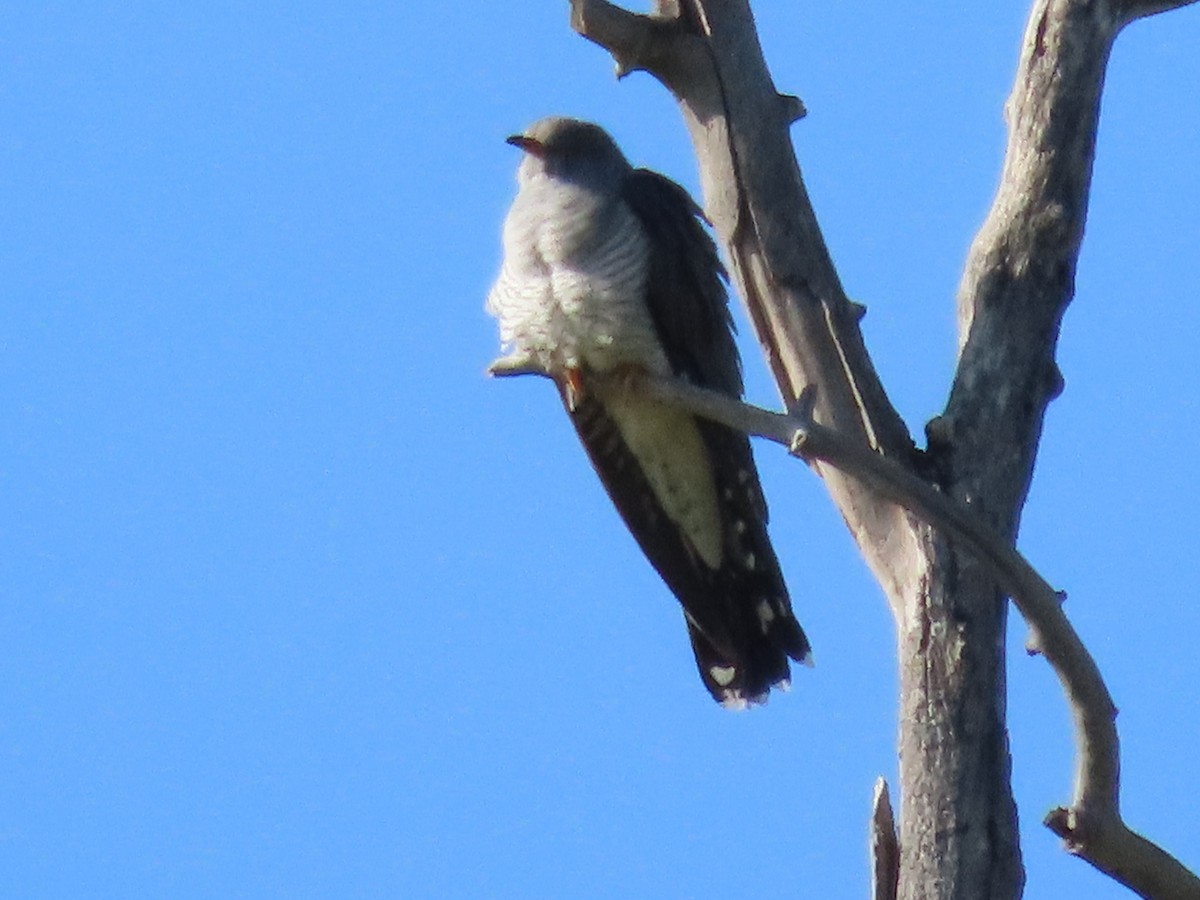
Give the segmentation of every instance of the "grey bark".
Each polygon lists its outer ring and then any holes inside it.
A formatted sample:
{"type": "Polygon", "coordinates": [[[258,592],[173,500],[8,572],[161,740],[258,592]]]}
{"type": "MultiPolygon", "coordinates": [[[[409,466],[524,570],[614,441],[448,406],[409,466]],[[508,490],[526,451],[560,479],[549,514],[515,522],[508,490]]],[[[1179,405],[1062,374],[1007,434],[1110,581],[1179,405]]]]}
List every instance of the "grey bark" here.
{"type": "MultiPolygon", "coordinates": [[[[858,310],[846,298],[817,224],[787,135],[799,102],[777,92],[765,67],[747,0],[682,0],[659,3],[654,17],[634,15],[601,0],[571,0],[574,27],[613,52],[620,73],[643,68],[658,77],[677,98],[699,159],[705,202],[785,402],[795,412],[805,388],[814,385],[813,420],[947,495],[1011,548],[1032,474],[1045,409],[1062,385],[1054,361],[1059,323],[1073,292],[1073,276],[1085,218],[1103,76],[1112,42],[1127,21],[1186,3],[1036,0],[1024,40],[1015,88],[1009,102],[1010,139],[1001,184],[991,212],[972,248],[959,294],[961,353],[947,408],[928,428],[928,451],[917,451],[877,377],[858,328],[858,310]]],[[[816,457],[813,462],[887,596],[896,617],[901,665],[899,898],[1009,898],[1021,895],[1023,883],[1005,725],[1005,592],[1015,590],[993,567],[963,550],[962,537],[944,523],[939,531],[879,487],[816,457]]],[[[1091,757],[1084,742],[1073,804],[1047,820],[1077,853],[1147,896],[1193,896],[1194,877],[1151,844],[1143,852],[1118,817],[1115,729],[1109,754],[1099,740],[1091,757]]],[[[1113,712],[1107,693],[1089,707],[1065,677],[1080,735],[1111,729],[1113,712]]]]}

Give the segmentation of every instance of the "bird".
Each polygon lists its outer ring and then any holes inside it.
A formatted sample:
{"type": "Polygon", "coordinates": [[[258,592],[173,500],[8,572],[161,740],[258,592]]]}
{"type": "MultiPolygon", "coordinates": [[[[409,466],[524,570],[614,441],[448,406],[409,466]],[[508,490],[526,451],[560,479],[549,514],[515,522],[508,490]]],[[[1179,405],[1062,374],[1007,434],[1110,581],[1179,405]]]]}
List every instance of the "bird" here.
{"type": "Polygon", "coordinates": [[[701,680],[714,700],[732,710],[765,703],[772,687],[790,687],[789,659],[811,666],[811,645],[793,613],[781,568],[767,532],[767,508],[747,435],[692,415],[638,388],[638,373],[677,378],[740,399],[744,387],[725,284],[727,277],[702,211],[684,188],[663,174],[633,166],[607,131],[594,123],[553,115],[506,139],[523,152],[517,173],[518,191],[503,225],[503,260],[484,307],[497,320],[503,354],[488,369],[493,376],[531,372],[550,376],[597,475],[641,550],[680,603],[701,680]]]}

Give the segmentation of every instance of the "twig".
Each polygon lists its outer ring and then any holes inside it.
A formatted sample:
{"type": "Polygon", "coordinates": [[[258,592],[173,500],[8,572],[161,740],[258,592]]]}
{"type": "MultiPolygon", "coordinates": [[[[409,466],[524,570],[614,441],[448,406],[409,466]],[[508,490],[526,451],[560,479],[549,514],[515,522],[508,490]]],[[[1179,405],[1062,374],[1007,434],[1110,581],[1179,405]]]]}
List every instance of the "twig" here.
{"type": "Polygon", "coordinates": [[[898,887],[900,857],[893,813],[890,801],[887,781],[880,776],[875,783],[873,795],[869,845],[872,875],[871,900],[896,900],[898,887]]]}

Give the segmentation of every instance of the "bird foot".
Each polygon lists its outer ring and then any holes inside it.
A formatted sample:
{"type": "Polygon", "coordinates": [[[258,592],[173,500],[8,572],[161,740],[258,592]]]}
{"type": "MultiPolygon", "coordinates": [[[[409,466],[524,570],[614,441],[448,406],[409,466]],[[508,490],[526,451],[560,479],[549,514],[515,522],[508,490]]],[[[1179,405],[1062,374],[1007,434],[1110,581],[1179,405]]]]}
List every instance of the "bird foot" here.
{"type": "Polygon", "coordinates": [[[564,372],[562,380],[562,390],[565,403],[569,412],[574,413],[584,393],[583,379],[581,369],[577,367],[567,367],[564,372]]]}

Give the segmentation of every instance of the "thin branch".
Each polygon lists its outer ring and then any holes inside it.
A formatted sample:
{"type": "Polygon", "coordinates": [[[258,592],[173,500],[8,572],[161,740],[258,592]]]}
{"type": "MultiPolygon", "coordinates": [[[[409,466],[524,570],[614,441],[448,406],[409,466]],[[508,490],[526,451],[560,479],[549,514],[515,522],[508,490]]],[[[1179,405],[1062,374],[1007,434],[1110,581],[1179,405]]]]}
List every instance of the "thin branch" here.
{"type": "Polygon", "coordinates": [[[618,79],[637,70],[660,72],[674,53],[672,45],[683,34],[676,25],[678,10],[673,15],[664,10],[655,16],[635,14],[604,0],[582,0],[571,5],[571,26],[577,32],[607,49],[613,57],[618,79]]]}

